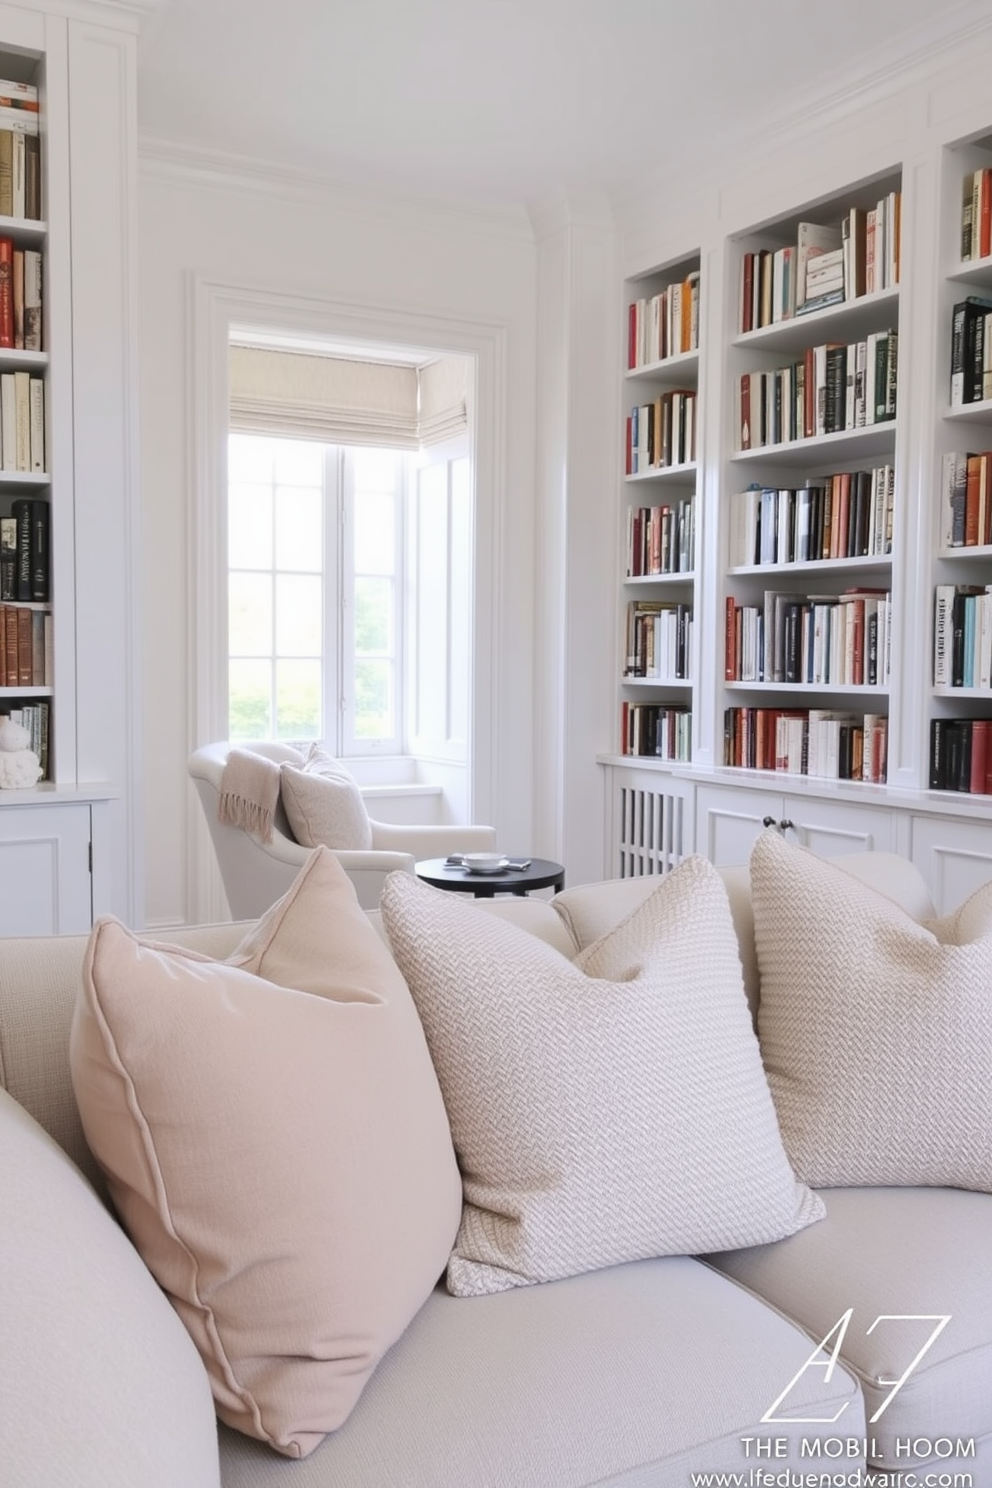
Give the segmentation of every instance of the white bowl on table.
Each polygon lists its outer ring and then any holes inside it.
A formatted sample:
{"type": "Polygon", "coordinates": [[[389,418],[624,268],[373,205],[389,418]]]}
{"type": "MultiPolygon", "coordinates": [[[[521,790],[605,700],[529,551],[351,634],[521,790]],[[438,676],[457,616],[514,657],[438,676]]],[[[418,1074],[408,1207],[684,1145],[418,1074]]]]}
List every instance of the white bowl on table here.
{"type": "Polygon", "coordinates": [[[498,852],[470,852],[464,854],[462,859],[464,867],[469,871],[475,873],[496,873],[502,871],[506,864],[506,860],[503,854],[498,852]]]}

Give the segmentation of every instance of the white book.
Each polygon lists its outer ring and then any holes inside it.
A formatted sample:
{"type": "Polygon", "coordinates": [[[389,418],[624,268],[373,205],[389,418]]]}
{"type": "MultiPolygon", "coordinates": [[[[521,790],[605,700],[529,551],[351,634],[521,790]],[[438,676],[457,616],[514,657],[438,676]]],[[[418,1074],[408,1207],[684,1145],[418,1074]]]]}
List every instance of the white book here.
{"type": "Polygon", "coordinates": [[[30,438],[31,426],[30,403],[30,374],[25,371],[18,371],[14,373],[15,411],[15,470],[27,472],[31,469],[31,449],[30,438]]]}
{"type": "Polygon", "coordinates": [[[837,249],[841,243],[841,235],[840,228],[836,226],[826,226],[810,222],[799,222],[797,230],[796,279],[796,302],[797,308],[802,305],[809,296],[807,286],[808,268],[810,260],[837,249]]]}
{"type": "Polygon", "coordinates": [[[992,684],[992,590],[987,586],[986,591],[979,599],[979,642],[978,665],[976,669],[976,685],[983,689],[989,689],[992,684]]]}
{"type": "Polygon", "coordinates": [[[29,388],[29,433],[30,467],[33,472],[44,472],[46,468],[45,403],[45,390],[43,378],[31,376],[29,388]]]}
{"type": "Polygon", "coordinates": [[[0,373],[0,455],[3,471],[16,471],[16,414],[15,373],[0,373]]]}

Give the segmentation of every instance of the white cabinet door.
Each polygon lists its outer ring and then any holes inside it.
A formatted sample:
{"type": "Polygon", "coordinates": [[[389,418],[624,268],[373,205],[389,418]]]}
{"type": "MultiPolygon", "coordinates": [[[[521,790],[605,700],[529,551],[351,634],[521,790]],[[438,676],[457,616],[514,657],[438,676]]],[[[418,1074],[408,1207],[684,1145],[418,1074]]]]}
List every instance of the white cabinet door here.
{"type": "Polygon", "coordinates": [[[7,806],[0,809],[0,936],[34,936],[87,933],[92,925],[91,872],[90,868],[91,818],[89,803],[7,806]]]}
{"type": "Polygon", "coordinates": [[[925,878],[939,914],[947,913],[954,909],[977,888],[992,879],[992,823],[957,818],[930,816],[916,816],[911,819],[911,859],[925,878]]]}
{"type": "Polygon", "coordinates": [[[893,813],[890,809],[831,799],[820,799],[806,794],[793,796],[737,787],[701,786],[697,793],[697,849],[719,866],[747,863],[756,836],[768,824],[777,824],[790,839],[825,857],[868,851],[891,851],[894,847],[893,813]]]}

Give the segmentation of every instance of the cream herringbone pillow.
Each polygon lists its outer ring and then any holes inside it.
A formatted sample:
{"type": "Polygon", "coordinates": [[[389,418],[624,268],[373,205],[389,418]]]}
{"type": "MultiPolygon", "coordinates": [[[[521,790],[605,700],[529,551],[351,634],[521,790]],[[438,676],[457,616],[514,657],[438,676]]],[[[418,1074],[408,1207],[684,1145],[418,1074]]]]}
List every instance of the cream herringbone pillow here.
{"type": "Polygon", "coordinates": [[[644,904],[572,963],[549,945],[455,897],[402,874],[389,875],[381,910],[392,948],[417,1003],[444,1095],[463,1178],[464,1204],[461,1226],[448,1268],[448,1289],[461,1296],[489,1293],[650,1256],[703,1252],[759,1244],[792,1233],[823,1214],[820,1201],[796,1181],[783,1149],[745,998],[737,942],[722,881],[708,862],[694,857],[662,881],[644,904]]]}
{"type": "Polygon", "coordinates": [[[921,926],[893,902],[826,861],[768,831],[755,843],[750,864],[756,945],[761,981],[758,1023],[761,1046],[786,1148],[800,1177],[815,1186],[942,1185],[992,1191],[992,935],[953,944],[992,922],[981,901],[992,898],[991,884],[948,920],[921,926]]]}

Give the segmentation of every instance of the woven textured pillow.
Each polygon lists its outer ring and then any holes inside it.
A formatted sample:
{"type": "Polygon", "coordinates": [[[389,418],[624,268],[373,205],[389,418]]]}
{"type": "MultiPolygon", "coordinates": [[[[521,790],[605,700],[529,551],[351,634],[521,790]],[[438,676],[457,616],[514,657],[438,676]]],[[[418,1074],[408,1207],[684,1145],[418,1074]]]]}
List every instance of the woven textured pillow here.
{"type": "Polygon", "coordinates": [[[285,761],[280,768],[281,801],[296,842],[308,847],[326,846],[338,850],[369,850],[372,845],[372,830],[365,804],[357,783],[345,767],[317,745],[311,745],[307,758],[300,768],[285,761]]]}
{"type": "Polygon", "coordinates": [[[139,940],[113,919],[99,920],[90,938],[70,1044],[73,1081],[87,1139],[106,1174],[113,1200],[140,1254],[175,1306],[206,1364],[219,1417],[289,1456],[302,1457],[348,1416],[378,1360],[423,1304],[444,1269],[460,1213],[460,1184],[438,1083],[409,991],[331,852],[314,851],[287,895],[259,923],[228,963],[139,940]]]}
{"type": "Polygon", "coordinates": [[[992,885],[982,888],[953,917],[921,926],[888,898],[770,830],[758,837],[750,861],[756,945],[761,981],[758,1023],[761,1046],[785,1144],[798,1175],[815,1186],[940,1185],[992,1191],[992,932],[992,885]]]}
{"type": "Polygon", "coordinates": [[[390,943],[417,1003],[444,1095],[463,1178],[464,1214],[448,1269],[448,1288],[459,1296],[489,1293],[649,1256],[700,1252],[762,1243],[792,1233],[823,1214],[820,1201],[796,1181],[785,1157],[745,1000],[736,938],[724,889],[716,871],[700,857],[683,862],[627,919],[572,963],[549,945],[449,894],[397,873],[386,879],[381,908],[390,943]]]}

